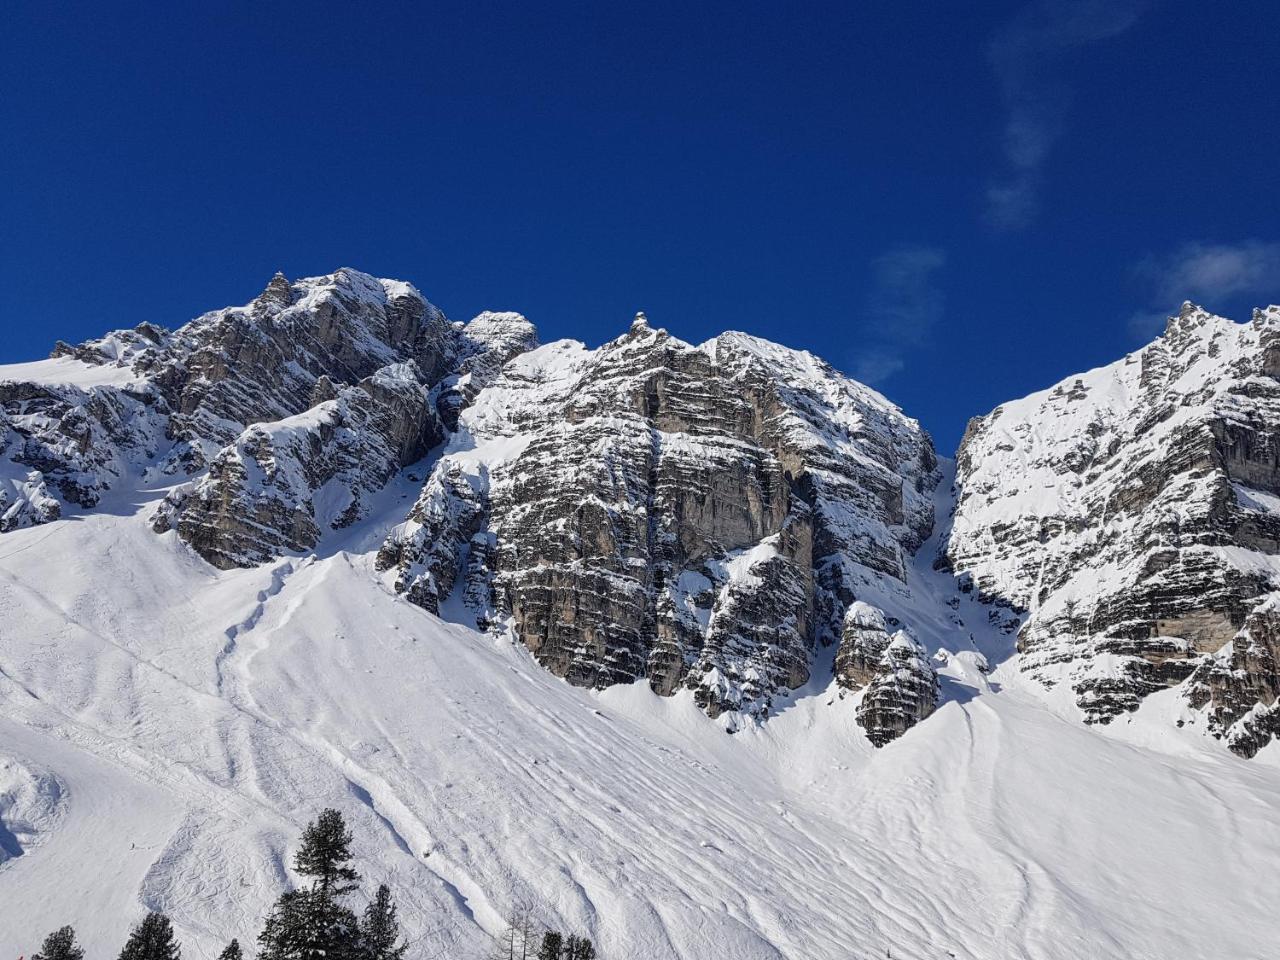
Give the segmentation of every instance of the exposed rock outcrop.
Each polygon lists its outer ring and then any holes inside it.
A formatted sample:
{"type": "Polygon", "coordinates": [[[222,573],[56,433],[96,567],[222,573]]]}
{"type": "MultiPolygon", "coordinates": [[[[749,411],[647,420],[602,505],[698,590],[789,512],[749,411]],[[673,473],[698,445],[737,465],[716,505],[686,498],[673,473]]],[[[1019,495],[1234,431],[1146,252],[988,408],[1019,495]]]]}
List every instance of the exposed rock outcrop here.
{"type": "MultiPolygon", "coordinates": [[[[23,526],[32,526],[53,521],[61,516],[61,504],[49,493],[41,472],[33,470],[24,473],[20,471],[9,471],[13,475],[0,477],[0,533],[8,532],[23,526]]],[[[0,454],[5,450],[0,445],[0,454]]]]}
{"type": "Polygon", "coordinates": [[[260,564],[289,551],[305,551],[315,546],[323,529],[346,527],[365,515],[367,497],[382,487],[402,467],[419,459],[444,436],[416,365],[412,361],[384,368],[301,414],[277,422],[254,424],[214,457],[204,477],[169,494],[152,522],[158,533],[173,529],[211,564],[223,568],[260,564]]]}
{"type": "Polygon", "coordinates": [[[34,375],[28,380],[0,380],[0,532],[20,526],[48,522],[61,516],[63,503],[91,509],[130,469],[138,469],[166,446],[161,400],[148,384],[121,377],[95,377],[92,370],[78,382],[57,382],[59,375],[83,372],[83,364],[73,359],[12,367],[34,375]]]}
{"type": "Polygon", "coordinates": [[[938,703],[939,695],[937,674],[924,648],[904,630],[899,630],[891,637],[879,656],[857,710],[857,721],[865,730],[869,739],[877,746],[882,746],[898,737],[933,713],[938,703]]]}
{"type": "Polygon", "coordinates": [[[1280,633],[1280,594],[1272,594],[1249,614],[1243,627],[1231,640],[1197,668],[1188,685],[1188,700],[1193,707],[1207,710],[1211,732],[1224,739],[1232,751],[1249,758],[1280,734],[1280,633]]]}
{"type": "Polygon", "coordinates": [[[844,689],[859,690],[866,686],[875,676],[882,656],[890,641],[886,619],[883,611],[863,601],[854,601],[846,612],[842,636],[835,659],[835,673],[838,684],[844,689]]]}

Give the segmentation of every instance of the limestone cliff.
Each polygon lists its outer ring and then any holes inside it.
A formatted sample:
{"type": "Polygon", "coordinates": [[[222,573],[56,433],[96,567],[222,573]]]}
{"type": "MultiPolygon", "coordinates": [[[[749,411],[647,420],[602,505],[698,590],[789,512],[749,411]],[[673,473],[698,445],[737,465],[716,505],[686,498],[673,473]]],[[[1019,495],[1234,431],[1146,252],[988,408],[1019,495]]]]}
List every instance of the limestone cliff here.
{"type": "Polygon", "coordinates": [[[711,716],[768,715],[776,696],[805,684],[817,649],[839,641],[845,610],[866,583],[884,577],[903,580],[912,553],[930,532],[936,464],[929,438],[893,405],[813,357],[739,334],[726,334],[696,347],[653,328],[640,316],[628,333],[594,351],[568,341],[520,354],[460,413],[457,430],[407,520],[391,534],[378,557],[381,568],[395,570],[395,587],[430,610],[451,602],[484,624],[505,623],[547,668],[577,684],[601,686],[643,678],[663,696],[687,687],[711,716]]]}

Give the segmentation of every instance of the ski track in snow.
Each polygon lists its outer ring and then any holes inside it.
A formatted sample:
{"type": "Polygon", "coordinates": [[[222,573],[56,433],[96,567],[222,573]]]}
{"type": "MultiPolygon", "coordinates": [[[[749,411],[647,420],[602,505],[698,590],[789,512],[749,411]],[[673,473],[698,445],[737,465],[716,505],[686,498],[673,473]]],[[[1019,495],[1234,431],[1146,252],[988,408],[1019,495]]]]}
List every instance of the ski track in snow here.
{"type": "Polygon", "coordinates": [[[853,720],[854,702],[816,684],[796,693],[771,720],[728,736],[684,695],[661,700],[641,684],[591,694],[548,675],[519,647],[437,619],[397,597],[372,569],[376,527],[403,513],[403,489],[393,483],[378,517],[311,556],[223,574],[203,565],[171,535],[152,535],[142,515],[92,514],[6,535],[0,557],[0,753],[49,771],[66,789],[59,819],[24,855],[0,863],[0,950],[30,954],[48,930],[72,922],[92,955],[112,955],[144,908],[169,910],[191,958],[214,957],[232,935],[250,944],[272,897],[290,881],[290,858],[299,828],[326,804],[341,808],[352,823],[366,890],[383,881],[393,884],[416,956],[478,956],[513,904],[529,903],[543,921],[590,932],[606,957],[819,960],[885,956],[1047,960],[1090,958],[1253,958],[1280,933],[1274,865],[1280,852],[1280,774],[1274,749],[1249,763],[1141,713],[1108,729],[1090,729],[1016,673],[1009,637],[989,627],[986,608],[963,596],[950,623],[951,578],[930,569],[937,538],[920,550],[911,585],[916,621],[922,640],[956,653],[941,669],[947,701],[931,719],[881,751],[872,750],[853,720]],[[966,659],[970,635],[995,668],[988,678],[966,659]]]}

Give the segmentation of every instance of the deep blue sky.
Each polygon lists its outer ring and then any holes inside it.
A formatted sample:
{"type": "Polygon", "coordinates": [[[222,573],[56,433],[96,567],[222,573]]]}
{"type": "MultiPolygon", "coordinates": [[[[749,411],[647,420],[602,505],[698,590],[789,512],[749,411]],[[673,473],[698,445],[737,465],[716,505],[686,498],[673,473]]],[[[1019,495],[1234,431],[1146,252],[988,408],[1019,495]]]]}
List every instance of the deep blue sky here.
{"type": "Polygon", "coordinates": [[[43,357],[55,338],[78,340],[146,319],[174,327],[202,310],[251,299],[277,268],[297,277],[348,265],[413,282],[457,320],[487,308],[523,311],[547,340],[571,335],[595,344],[622,332],[636,309],[690,341],[733,327],[811,350],[876,384],[934,432],[942,452],[951,452],[968,416],[1131,350],[1159,329],[1158,316],[1188,297],[1241,319],[1253,303],[1280,300],[1280,13],[1273,2],[1133,2],[1129,0],[975,3],[848,1],[834,4],[666,3],[336,5],[9,3],[0,14],[0,363],[43,357]]]}

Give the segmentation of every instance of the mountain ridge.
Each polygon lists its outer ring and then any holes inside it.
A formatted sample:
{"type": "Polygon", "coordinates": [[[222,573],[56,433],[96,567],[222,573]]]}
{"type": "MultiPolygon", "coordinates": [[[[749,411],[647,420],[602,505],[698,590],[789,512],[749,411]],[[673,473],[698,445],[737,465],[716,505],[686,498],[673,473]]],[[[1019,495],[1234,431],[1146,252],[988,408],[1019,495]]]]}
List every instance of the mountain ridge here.
{"type": "MultiPolygon", "coordinates": [[[[688,684],[708,713],[733,730],[743,717],[767,716],[776,693],[803,686],[822,650],[836,646],[836,681],[855,696],[881,679],[872,739],[900,735],[939,703],[932,668],[908,621],[865,602],[888,582],[905,580],[906,562],[936,526],[928,493],[939,480],[932,440],[901,408],[812,355],[732,330],[694,346],[637,317],[627,332],[595,349],[571,340],[540,346],[535,327],[517,313],[483,313],[467,324],[452,323],[411,285],[347,269],[292,283],[278,273],[247,306],[210,311],[172,333],[148,323],[73,347],[59,341],[49,361],[97,366],[103,375],[5,382],[7,482],[0,491],[0,530],[56,519],[67,501],[87,508],[129,469],[178,480],[151,519],[158,534],[171,530],[217,567],[243,566],[314,548],[323,534],[360,520],[369,496],[440,443],[417,503],[382,545],[376,563],[414,603],[478,627],[512,632],[553,672],[583,686],[603,686],[645,676],[662,696],[688,684]]],[[[1259,311],[1242,326],[1187,303],[1153,345],[972,420],[959,448],[955,506],[939,562],[999,606],[1006,630],[1018,627],[1022,667],[1050,688],[1067,676],[1086,721],[1107,723],[1157,690],[1182,685],[1191,714],[1240,753],[1251,756],[1280,729],[1268,598],[1280,572],[1208,554],[1225,543],[1280,553],[1280,516],[1257,498],[1280,495],[1279,451],[1268,445],[1265,423],[1280,421],[1280,403],[1267,407],[1280,367],[1280,308],[1259,311]],[[1169,524],[1160,488],[1175,483],[1159,443],[1201,443],[1202,428],[1240,436],[1218,445],[1254,494],[1237,484],[1233,514],[1218,489],[1200,550],[1150,546],[1169,524]],[[1089,642],[1065,640],[1080,609],[1097,610],[1102,587],[1066,583],[1085,555],[1113,564],[1116,539],[1131,535],[1133,560],[1159,564],[1145,621],[1133,619],[1132,593],[1089,642]],[[1037,421],[1067,423],[1054,451],[1004,463],[1037,421]],[[1148,494],[1125,494],[1130,450],[1152,477],[1148,494]],[[1107,527],[1093,551],[1061,553],[1061,545],[1093,530],[1095,516],[1107,527]],[[998,557],[1010,548],[1035,575],[1039,593],[998,557]],[[1065,500],[1046,508],[1024,492],[1037,483],[1065,500]],[[1053,591],[1065,589],[1072,615],[1055,614],[1053,591]]],[[[1208,454],[1182,454],[1182,507],[1208,454]]]]}
{"type": "MultiPolygon", "coordinates": [[[[213,346],[151,327],[56,351],[52,360],[0,368],[0,619],[0,815],[23,849],[0,864],[0,887],[24,912],[0,911],[0,946],[27,949],[44,927],[90,922],[89,948],[106,950],[131,909],[164,906],[200,956],[261,920],[250,892],[291,883],[280,850],[321,803],[348,811],[371,876],[394,881],[412,937],[432,951],[481,951],[511,906],[533,900],[544,922],[588,930],[609,955],[826,959],[866,950],[965,956],[1237,956],[1276,933],[1268,866],[1280,852],[1280,831],[1267,814],[1280,795],[1267,701],[1274,671],[1272,606],[1252,590],[1269,572],[1270,501],[1248,459],[1213,431],[1220,408],[1196,399],[1207,384],[1239,415],[1224,421],[1237,439],[1269,437],[1271,314],[1250,327],[1195,314],[1130,366],[1145,432],[1108,450],[1130,419],[1091,378],[1033,396],[1056,406],[1015,471],[1003,446],[1028,418],[1014,403],[978,421],[954,466],[898,407],[807,354],[734,333],[691,346],[642,321],[595,350],[567,340],[539,345],[532,323],[511,312],[453,324],[409,286],[344,271],[291,284],[275,278],[259,298],[203,324],[213,346]],[[1172,586],[1150,591],[1166,633],[1069,633],[1057,621],[1091,565],[1154,576],[1146,561],[1171,549],[1172,586]],[[1079,547],[1069,513],[1032,509],[993,483],[1030,477],[1103,498],[1108,468],[1151,489],[1129,497],[1125,528],[1079,547]],[[284,348],[244,328],[282,317],[305,352],[289,382],[255,396],[260,367],[215,361],[284,348]],[[64,872],[83,858],[122,869],[78,904],[65,894],[64,872]],[[393,330],[353,358],[309,331],[393,330]],[[1120,709],[1092,724],[1076,687],[1097,680],[1120,709]],[[1172,544],[1159,506],[1170,498],[1200,510],[1172,544]],[[1208,623],[1217,648],[1166,627],[1177,618],[1185,634],[1208,623]],[[1196,619],[1206,581],[1225,602],[1196,619]],[[249,424],[235,418],[253,401],[267,414],[249,424]],[[1192,424],[1181,444],[1156,439],[1192,424]],[[1041,519],[1063,530],[1041,543],[1041,519]]],[[[1124,582],[1089,601],[1104,609],[1141,594],[1124,582]]]]}

